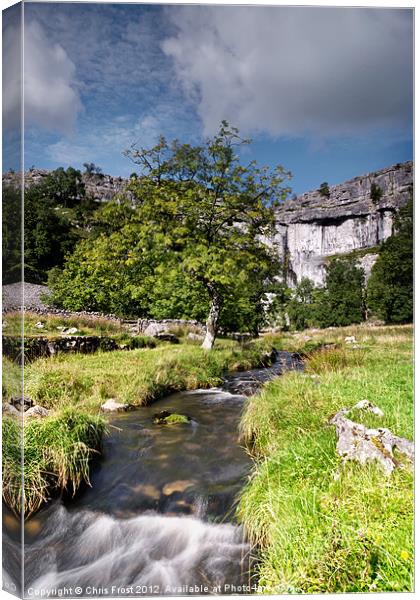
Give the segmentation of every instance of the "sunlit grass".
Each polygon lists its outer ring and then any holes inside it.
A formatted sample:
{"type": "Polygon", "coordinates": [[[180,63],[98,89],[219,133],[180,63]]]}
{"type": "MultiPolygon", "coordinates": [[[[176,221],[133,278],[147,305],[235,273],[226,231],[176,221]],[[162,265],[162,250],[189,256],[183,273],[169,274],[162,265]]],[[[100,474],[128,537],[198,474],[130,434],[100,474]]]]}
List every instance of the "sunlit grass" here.
{"type": "MultiPolygon", "coordinates": [[[[273,593],[367,592],[372,591],[407,591],[413,589],[413,475],[410,468],[396,470],[389,478],[374,464],[366,467],[348,463],[342,468],[335,449],[336,439],[335,429],[328,425],[329,418],[342,407],[350,408],[360,400],[367,399],[381,408],[385,414],[383,418],[361,411],[353,411],[351,417],[371,427],[387,427],[398,435],[413,439],[412,327],[370,329],[359,327],[311,334],[315,338],[323,336],[325,342],[338,344],[338,349],[320,351],[309,358],[306,372],[287,374],[267,384],[261,393],[249,400],[241,424],[242,437],[248,445],[256,460],[252,477],[241,495],[238,516],[245,526],[251,541],[261,551],[258,571],[259,583],[273,593]],[[353,348],[344,342],[344,337],[355,335],[361,348],[353,348]]],[[[309,331],[299,337],[302,344],[307,343],[309,331]]]]}
{"type": "Polygon", "coordinates": [[[82,406],[93,410],[98,409],[105,399],[110,398],[137,406],[149,404],[168,393],[186,389],[208,388],[220,384],[225,372],[231,370],[242,370],[267,364],[267,353],[270,347],[265,341],[258,342],[242,347],[221,341],[211,353],[193,345],[163,345],[153,349],[109,352],[90,355],[59,355],[46,359],[41,359],[27,366],[25,371],[26,379],[25,392],[38,403],[48,408],[61,408],[69,406],[82,406]]]}
{"type": "Polygon", "coordinates": [[[44,419],[33,419],[26,421],[23,428],[20,421],[10,418],[3,418],[3,496],[6,503],[17,515],[23,512],[27,517],[40,508],[44,502],[48,500],[54,492],[66,490],[71,493],[76,492],[82,482],[89,483],[89,467],[91,458],[99,451],[103,434],[105,430],[105,421],[98,417],[94,417],[72,410],[66,410],[44,419]],[[24,449],[23,472],[23,492],[22,489],[22,443],[24,449]]]}

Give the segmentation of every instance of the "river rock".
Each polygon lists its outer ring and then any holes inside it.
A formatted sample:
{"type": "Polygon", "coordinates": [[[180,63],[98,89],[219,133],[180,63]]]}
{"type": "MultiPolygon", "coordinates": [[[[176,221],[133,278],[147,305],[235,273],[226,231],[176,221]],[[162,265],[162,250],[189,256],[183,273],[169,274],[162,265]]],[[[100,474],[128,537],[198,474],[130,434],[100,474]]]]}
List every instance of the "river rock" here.
{"type": "Polygon", "coordinates": [[[49,414],[49,410],[39,405],[35,405],[28,409],[24,414],[25,418],[28,417],[43,418],[48,416],[49,414]]]}
{"type": "Polygon", "coordinates": [[[166,410],[153,414],[153,422],[156,424],[172,424],[187,423],[191,421],[190,417],[182,414],[172,413],[166,410]]]}
{"type": "Polygon", "coordinates": [[[194,482],[190,480],[175,480],[175,481],[165,484],[162,489],[162,493],[166,496],[170,496],[172,494],[176,492],[184,492],[188,488],[193,486],[194,482]]]}
{"type": "Polygon", "coordinates": [[[121,403],[118,402],[114,399],[108,399],[105,403],[101,405],[101,408],[102,412],[122,412],[127,411],[131,408],[129,404],[121,403]]]}

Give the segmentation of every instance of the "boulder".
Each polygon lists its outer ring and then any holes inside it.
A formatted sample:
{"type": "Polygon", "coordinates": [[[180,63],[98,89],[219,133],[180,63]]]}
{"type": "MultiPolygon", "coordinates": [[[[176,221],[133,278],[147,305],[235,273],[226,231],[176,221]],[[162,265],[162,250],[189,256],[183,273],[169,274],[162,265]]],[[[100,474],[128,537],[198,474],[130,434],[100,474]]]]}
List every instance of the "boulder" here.
{"type": "Polygon", "coordinates": [[[21,416],[21,411],[17,410],[12,404],[4,403],[2,406],[2,411],[4,415],[10,416],[17,417],[21,416]]]}
{"type": "Polygon", "coordinates": [[[48,416],[49,414],[49,410],[39,405],[35,405],[28,409],[24,414],[25,418],[28,417],[43,418],[48,416]]]}
{"type": "Polygon", "coordinates": [[[368,400],[362,400],[350,409],[343,409],[337,412],[328,422],[336,427],[337,441],[336,449],[344,464],[348,461],[356,461],[363,465],[369,462],[378,462],[387,475],[391,474],[394,469],[402,467],[403,463],[398,456],[394,454],[394,449],[398,450],[400,454],[405,456],[408,461],[412,463],[414,459],[414,444],[410,440],[394,435],[389,429],[383,428],[371,429],[346,417],[354,408],[371,411],[378,416],[384,415],[381,409],[373,405],[368,400]]]}
{"type": "Polygon", "coordinates": [[[167,425],[173,424],[188,423],[192,420],[189,416],[181,414],[173,413],[168,411],[164,410],[153,415],[153,422],[156,424],[169,424],[167,425]]]}
{"type": "Polygon", "coordinates": [[[179,340],[176,335],[170,333],[166,333],[162,332],[163,333],[158,333],[153,336],[154,337],[162,341],[166,341],[174,344],[178,344],[179,340]]]}
{"type": "Polygon", "coordinates": [[[23,409],[25,411],[31,407],[33,406],[33,402],[31,398],[26,396],[13,396],[10,400],[10,404],[14,406],[16,409],[21,410],[23,409]]]}
{"type": "Polygon", "coordinates": [[[114,399],[108,399],[105,403],[101,405],[101,411],[104,412],[124,412],[129,410],[130,409],[130,405],[129,404],[121,403],[118,402],[114,399]]]}

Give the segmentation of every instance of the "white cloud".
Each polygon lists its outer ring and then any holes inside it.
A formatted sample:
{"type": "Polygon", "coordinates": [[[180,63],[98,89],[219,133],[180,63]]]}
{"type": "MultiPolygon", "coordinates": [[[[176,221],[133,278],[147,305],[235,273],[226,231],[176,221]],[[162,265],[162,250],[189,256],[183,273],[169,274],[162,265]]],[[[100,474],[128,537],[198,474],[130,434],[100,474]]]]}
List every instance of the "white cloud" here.
{"type": "Polygon", "coordinates": [[[213,133],[222,119],[227,119],[245,132],[261,131],[274,135],[338,135],[357,134],[375,128],[408,128],[411,122],[412,82],[412,12],[407,10],[288,7],[219,7],[188,6],[167,9],[166,13],[178,31],[162,43],[163,51],[173,59],[178,79],[187,95],[195,101],[207,135],[213,133]]]}
{"type": "Polygon", "coordinates": [[[9,24],[4,28],[2,37],[3,51],[3,98],[2,103],[3,123],[5,128],[10,129],[19,127],[21,112],[21,87],[22,83],[21,70],[21,40],[22,42],[21,30],[19,22],[20,12],[10,8],[8,14],[9,24]]]}
{"type": "Polygon", "coordinates": [[[25,67],[24,86],[25,124],[30,125],[38,125],[48,130],[68,133],[73,129],[77,116],[82,109],[82,105],[76,83],[76,67],[60,44],[50,42],[40,24],[35,20],[26,24],[24,38],[24,63],[25,67]]]}

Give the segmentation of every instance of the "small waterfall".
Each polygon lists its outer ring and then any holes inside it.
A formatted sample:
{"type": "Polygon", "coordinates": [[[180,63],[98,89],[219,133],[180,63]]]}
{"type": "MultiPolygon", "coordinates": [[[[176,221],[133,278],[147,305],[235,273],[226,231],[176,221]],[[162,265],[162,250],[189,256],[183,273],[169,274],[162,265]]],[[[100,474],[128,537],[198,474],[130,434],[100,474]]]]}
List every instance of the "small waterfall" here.
{"type": "Polygon", "coordinates": [[[241,528],[230,524],[211,524],[194,517],[170,517],[152,513],[126,519],[118,519],[108,515],[89,512],[71,512],[60,506],[50,518],[44,529],[42,540],[37,544],[33,544],[25,556],[26,569],[25,574],[27,595],[59,596],[64,589],[79,587],[76,595],[88,596],[107,595],[168,595],[228,593],[246,582],[249,569],[249,545],[244,541],[241,528]]]}

